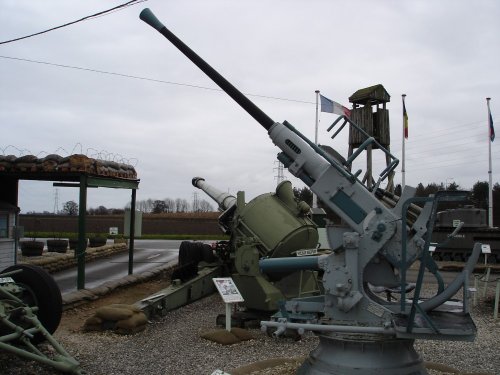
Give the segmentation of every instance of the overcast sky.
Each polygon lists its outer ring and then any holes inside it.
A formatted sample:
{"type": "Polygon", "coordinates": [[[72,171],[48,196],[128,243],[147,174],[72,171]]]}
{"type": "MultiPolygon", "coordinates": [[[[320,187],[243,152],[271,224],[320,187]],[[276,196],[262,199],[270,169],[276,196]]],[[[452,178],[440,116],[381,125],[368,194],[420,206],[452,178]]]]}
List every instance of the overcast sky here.
{"type": "MultiPolygon", "coordinates": [[[[0,45],[0,122],[2,130],[0,153],[17,155],[32,154],[42,157],[53,152],[65,156],[76,153],[134,164],[141,181],[137,199],[184,198],[191,202],[196,190],[199,198],[210,199],[191,185],[191,178],[199,175],[218,188],[234,193],[245,189],[247,201],[260,194],[273,191],[276,184],[276,154],[280,151],[273,145],[265,130],[215,85],[158,32],[137,18],[142,8],[149,7],[168,28],[252,100],[275,121],[289,121],[304,134],[314,140],[315,110],[315,90],[347,107],[348,97],[358,89],[381,83],[390,94],[391,152],[402,158],[402,93],[407,94],[406,106],[409,117],[409,138],[406,143],[406,184],[453,182],[470,189],[476,181],[488,181],[487,97],[491,97],[491,108],[498,135],[500,131],[500,2],[496,0],[387,1],[241,0],[198,0],[170,1],[150,0],[116,12],[21,41],[0,45]],[[73,68],[29,62],[25,60],[69,66],[73,68]]],[[[0,40],[9,40],[70,22],[126,2],[122,1],[0,0],[0,40]]],[[[19,205],[22,211],[54,211],[56,191],[51,182],[20,182],[19,205]]],[[[90,189],[88,206],[124,207],[130,198],[130,190],[90,189]]],[[[337,116],[321,112],[319,142],[333,147],[346,156],[347,138],[330,139],[326,129],[337,116]]],[[[500,134],[492,145],[494,183],[500,181],[500,134]]],[[[59,208],[68,200],[79,201],[76,188],[57,188],[59,208]]],[[[302,182],[285,172],[295,186],[302,187],[302,182]]],[[[378,161],[375,167],[377,175],[383,165],[378,161]]],[[[400,166],[395,181],[401,182],[400,166]]]]}

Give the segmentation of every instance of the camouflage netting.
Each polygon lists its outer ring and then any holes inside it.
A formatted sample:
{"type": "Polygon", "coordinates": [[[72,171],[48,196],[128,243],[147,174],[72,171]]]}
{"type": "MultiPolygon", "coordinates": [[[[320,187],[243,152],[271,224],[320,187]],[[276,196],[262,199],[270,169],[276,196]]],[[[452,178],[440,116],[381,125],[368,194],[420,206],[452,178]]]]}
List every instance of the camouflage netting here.
{"type": "Polygon", "coordinates": [[[244,341],[254,339],[254,336],[250,332],[246,330],[241,328],[233,327],[230,332],[224,329],[219,329],[206,332],[201,334],[200,337],[223,345],[230,345],[238,343],[244,341]]]}
{"type": "Polygon", "coordinates": [[[65,157],[53,153],[42,158],[39,158],[33,155],[27,155],[19,157],[12,155],[0,155],[0,171],[13,172],[71,172],[78,172],[101,176],[131,179],[137,179],[137,174],[133,166],[126,164],[103,160],[90,158],[82,154],[75,154],[65,157]]]}
{"type": "Polygon", "coordinates": [[[142,331],[145,329],[148,322],[146,315],[138,308],[132,305],[122,304],[112,304],[97,309],[94,315],[87,319],[83,328],[84,331],[97,331],[112,330],[117,333],[122,334],[134,334],[142,331]]]}

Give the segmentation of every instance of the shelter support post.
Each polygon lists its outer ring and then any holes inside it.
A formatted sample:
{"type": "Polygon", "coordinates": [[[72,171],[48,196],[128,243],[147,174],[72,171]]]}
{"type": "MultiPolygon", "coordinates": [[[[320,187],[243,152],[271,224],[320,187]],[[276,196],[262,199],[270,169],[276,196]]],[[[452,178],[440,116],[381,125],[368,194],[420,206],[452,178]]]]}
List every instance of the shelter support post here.
{"type": "Polygon", "coordinates": [[[87,194],[87,183],[88,183],[86,175],[80,175],[79,198],[79,208],[78,231],[78,243],[76,251],[77,263],[77,289],[80,290],[85,288],[85,264],[86,240],[86,216],[87,194]]]}
{"type": "Polygon", "coordinates": [[[130,228],[129,251],[128,274],[133,274],[134,249],[135,229],[135,217],[136,195],[136,189],[132,189],[131,200],[131,205],[130,228]]]}

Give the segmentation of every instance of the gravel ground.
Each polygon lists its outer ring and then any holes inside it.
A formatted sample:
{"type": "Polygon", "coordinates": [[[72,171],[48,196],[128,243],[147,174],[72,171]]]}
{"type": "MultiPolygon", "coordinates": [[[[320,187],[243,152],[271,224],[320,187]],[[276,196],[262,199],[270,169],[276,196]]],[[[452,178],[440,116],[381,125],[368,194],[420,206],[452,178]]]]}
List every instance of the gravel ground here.
{"type": "MultiPolygon", "coordinates": [[[[123,336],[112,333],[77,333],[61,336],[56,332],[56,337],[64,346],[81,364],[86,374],[99,375],[159,374],[166,375],[209,375],[218,368],[231,374],[231,370],[250,363],[279,357],[290,358],[306,356],[317,344],[317,338],[309,333],[301,341],[283,340],[277,341],[263,334],[258,330],[252,330],[256,339],[229,346],[222,346],[200,338],[200,333],[215,328],[215,320],[217,315],[224,312],[224,307],[218,295],[214,295],[170,313],[161,319],[151,323],[144,332],[130,336],[123,336]]],[[[500,347],[498,338],[500,334],[500,322],[493,321],[491,304],[482,303],[473,309],[473,316],[478,328],[478,335],[475,342],[428,341],[417,340],[416,347],[426,361],[436,362],[459,369],[464,373],[473,373],[500,374],[500,347]]],[[[35,363],[31,363],[3,352],[0,356],[0,374],[19,375],[44,375],[55,374],[54,370],[35,363]]],[[[280,371],[276,369],[256,372],[253,375],[275,374],[293,374],[296,366],[284,365],[280,371]]],[[[431,375],[445,374],[445,372],[429,371],[431,375]]]]}

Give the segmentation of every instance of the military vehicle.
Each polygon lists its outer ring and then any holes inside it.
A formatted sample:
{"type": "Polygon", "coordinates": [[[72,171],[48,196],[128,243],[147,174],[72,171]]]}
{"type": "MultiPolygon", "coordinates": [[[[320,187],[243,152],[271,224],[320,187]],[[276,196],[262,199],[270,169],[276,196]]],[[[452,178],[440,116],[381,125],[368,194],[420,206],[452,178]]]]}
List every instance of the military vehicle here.
{"type": "Polygon", "coordinates": [[[448,261],[465,262],[469,257],[474,243],[478,242],[490,245],[491,254],[486,255],[481,255],[480,262],[486,262],[492,264],[500,263],[500,228],[492,228],[487,225],[487,213],[485,209],[476,208],[470,204],[463,207],[449,209],[438,212],[432,239],[437,245],[433,253],[433,259],[440,261],[448,261]],[[448,234],[457,227],[461,222],[463,224],[459,232],[452,238],[448,238],[448,234]]]}
{"type": "Polygon", "coordinates": [[[306,270],[322,271],[323,295],[290,299],[273,319],[262,322],[263,331],[274,327],[277,335],[291,329],[301,333],[309,329],[319,336],[319,343],[299,369],[297,374],[320,375],[333,374],[384,375],[416,375],[427,374],[422,358],[414,348],[414,339],[459,340],[474,340],[476,327],[470,315],[468,279],[481,251],[481,243],[476,243],[462,273],[446,286],[429,251],[439,201],[457,201],[465,198],[461,192],[439,192],[431,197],[415,197],[416,189],[409,186],[405,187],[399,200],[392,207],[380,200],[378,192],[382,183],[398,164],[398,160],[346,116],[338,117],[364,135],[366,139],[354,154],[343,162],[332,158],[287,122],[280,123],[274,121],[162,24],[149,9],[144,9],[139,17],[158,31],[197,66],[246,111],[267,131],[273,143],[282,150],[277,156],[291,174],[303,181],[328,207],[340,216],[345,224],[343,228],[327,228],[330,244],[333,251],[327,255],[299,257],[263,258],[259,261],[261,272],[267,273],[306,270]],[[350,168],[354,159],[370,146],[379,147],[392,160],[380,174],[376,183],[368,189],[358,178],[361,171],[351,173],[350,168]],[[435,278],[436,294],[429,297],[422,294],[424,272],[430,272],[435,278]],[[417,281],[411,296],[407,278],[407,270],[419,260],[417,281]],[[376,291],[385,289],[400,292],[399,300],[381,298],[376,291]],[[417,216],[408,220],[411,204],[424,203],[417,216]],[[463,294],[462,300],[450,301],[460,290],[463,294]]]}

